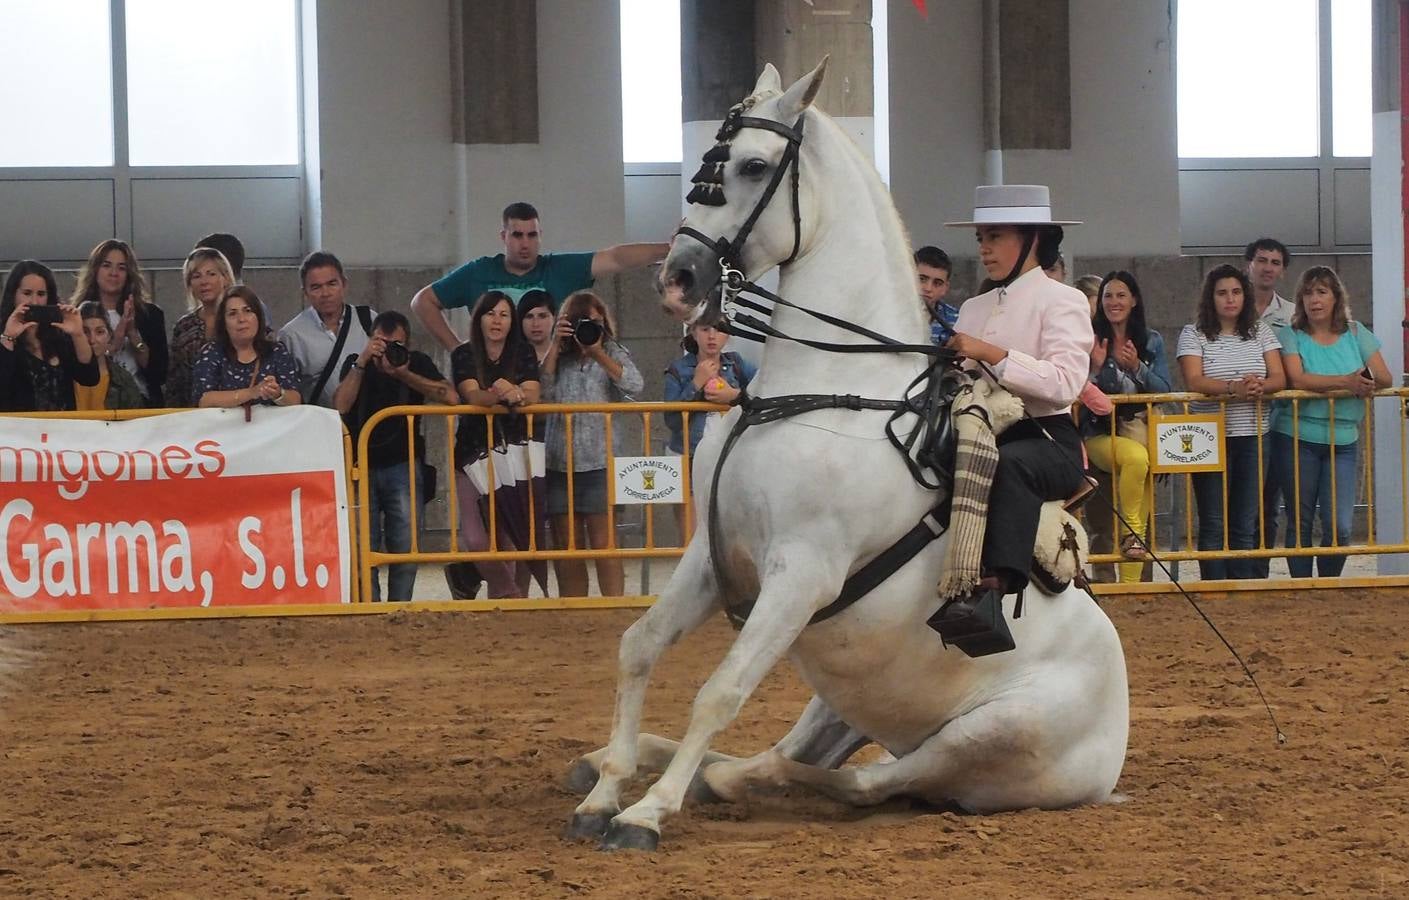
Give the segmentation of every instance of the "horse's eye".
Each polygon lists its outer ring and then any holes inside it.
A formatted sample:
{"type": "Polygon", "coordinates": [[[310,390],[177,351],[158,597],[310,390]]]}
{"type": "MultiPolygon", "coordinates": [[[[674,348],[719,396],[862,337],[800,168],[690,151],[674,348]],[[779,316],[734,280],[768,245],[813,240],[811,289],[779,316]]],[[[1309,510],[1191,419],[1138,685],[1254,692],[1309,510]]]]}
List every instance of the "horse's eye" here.
{"type": "Polygon", "coordinates": [[[753,177],[757,177],[762,175],[768,170],[768,165],[765,160],[754,158],[744,162],[740,170],[744,176],[753,177]]]}

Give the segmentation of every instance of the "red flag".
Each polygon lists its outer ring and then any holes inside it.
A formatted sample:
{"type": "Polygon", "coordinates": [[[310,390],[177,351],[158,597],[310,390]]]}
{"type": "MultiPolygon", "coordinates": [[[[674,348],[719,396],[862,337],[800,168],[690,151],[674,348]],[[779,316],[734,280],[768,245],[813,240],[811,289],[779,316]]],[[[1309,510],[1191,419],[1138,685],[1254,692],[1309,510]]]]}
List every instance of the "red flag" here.
{"type": "Polygon", "coordinates": [[[915,6],[922,16],[927,17],[926,0],[913,0],[915,6]]]}

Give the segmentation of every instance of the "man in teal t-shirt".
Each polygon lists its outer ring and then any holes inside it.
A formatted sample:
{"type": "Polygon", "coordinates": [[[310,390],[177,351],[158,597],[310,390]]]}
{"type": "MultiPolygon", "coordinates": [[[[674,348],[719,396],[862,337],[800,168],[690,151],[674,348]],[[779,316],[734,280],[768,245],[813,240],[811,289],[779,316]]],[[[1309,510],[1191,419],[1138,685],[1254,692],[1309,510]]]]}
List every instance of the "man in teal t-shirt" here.
{"type": "Polygon", "coordinates": [[[509,205],[503,212],[501,236],[506,252],[472,260],[418,291],[411,302],[411,309],[432,335],[447,349],[453,350],[460,342],[451,329],[444,315],[444,309],[472,306],[485,291],[496,290],[504,292],[516,302],[527,291],[538,289],[546,291],[556,305],[574,291],[589,288],[598,277],[651,264],[664,258],[669,248],[669,243],[621,244],[594,252],[558,253],[540,253],[541,234],[538,211],[530,204],[521,202],[509,205]]]}

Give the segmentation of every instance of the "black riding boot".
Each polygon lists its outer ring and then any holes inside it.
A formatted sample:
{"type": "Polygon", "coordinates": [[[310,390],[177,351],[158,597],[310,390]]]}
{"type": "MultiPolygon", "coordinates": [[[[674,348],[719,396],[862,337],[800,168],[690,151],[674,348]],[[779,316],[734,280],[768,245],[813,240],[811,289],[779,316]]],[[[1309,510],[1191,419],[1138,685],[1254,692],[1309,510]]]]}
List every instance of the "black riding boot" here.
{"type": "Polygon", "coordinates": [[[970,657],[978,657],[1014,650],[1015,644],[1003,611],[1002,599],[1007,592],[1005,579],[996,575],[988,575],[981,578],[969,595],[947,601],[928,621],[929,626],[939,633],[945,646],[954,645],[970,657]]]}

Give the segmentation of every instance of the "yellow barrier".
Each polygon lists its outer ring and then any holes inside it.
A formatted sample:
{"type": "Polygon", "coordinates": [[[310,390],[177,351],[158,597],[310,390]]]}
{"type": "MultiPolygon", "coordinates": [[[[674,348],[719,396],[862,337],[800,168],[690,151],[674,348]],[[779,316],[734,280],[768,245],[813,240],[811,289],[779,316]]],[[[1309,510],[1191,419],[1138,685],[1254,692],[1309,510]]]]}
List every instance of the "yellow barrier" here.
{"type": "MultiPolygon", "coordinates": [[[[1354,444],[1313,445],[1328,447],[1329,511],[1313,510],[1318,523],[1326,515],[1333,524],[1339,521],[1339,478],[1335,462],[1337,453],[1356,452],[1356,499],[1365,502],[1365,541],[1356,543],[1342,542],[1336,526],[1330,529],[1329,544],[1321,545],[1304,540],[1303,504],[1299,500],[1301,489],[1302,408],[1309,402],[1326,402],[1326,418],[1335,422],[1335,402],[1358,399],[1346,392],[1324,393],[1290,390],[1272,394],[1255,405],[1256,504],[1255,544],[1244,547],[1231,546],[1228,478],[1222,478],[1221,501],[1223,531],[1217,547],[1198,547],[1194,474],[1173,474],[1176,485],[1163,510],[1151,476],[1146,478],[1144,507],[1147,545],[1165,562],[1290,559],[1298,560],[1310,557],[1374,555],[1409,552],[1409,542],[1382,543],[1378,540],[1374,485],[1374,435],[1375,401],[1393,400],[1399,422],[1399,475],[1401,487],[1401,534],[1409,535],[1409,467],[1403,409],[1409,389],[1394,388],[1377,391],[1364,401],[1364,412],[1354,444]],[[1268,483],[1275,473],[1279,484],[1290,474],[1290,498],[1284,494],[1278,508],[1285,506],[1289,513],[1285,526],[1291,547],[1267,543],[1275,534],[1276,518],[1268,522],[1266,502],[1268,483]],[[1161,516],[1172,516],[1182,504],[1183,535],[1161,533],[1157,525],[1161,516]],[[1273,458],[1271,442],[1285,439],[1292,443],[1291,459],[1279,461],[1285,468],[1269,471],[1273,458]],[[1275,403],[1279,423],[1290,422],[1290,435],[1277,439],[1267,430],[1275,403]]],[[[1187,393],[1111,396],[1117,407],[1141,406],[1151,429],[1160,413],[1190,414],[1191,404],[1217,404],[1221,415],[1229,403],[1248,403],[1234,398],[1187,393]]],[[[1085,509],[1088,524],[1107,517],[1116,540],[1110,552],[1093,553],[1089,561],[1095,566],[1132,563],[1119,552],[1119,536],[1130,533],[1118,517],[1114,489],[1109,501],[1093,500],[1085,509]]],[[[1308,580],[1303,578],[1269,584],[1264,580],[1218,579],[1219,589],[1323,586],[1327,582],[1340,586],[1383,586],[1401,580],[1377,577],[1351,579],[1333,576],[1308,580]]],[[[1099,593],[1145,593],[1172,590],[1172,584],[1098,584],[1099,593]]],[[[1121,465],[1112,452],[1111,485],[1119,485],[1121,465]]],[[[1117,416],[1108,419],[1110,431],[1101,437],[1117,438],[1117,416]]],[[[1105,521],[1093,530],[1104,532],[1105,521]]]]}
{"type": "MultiPolygon", "coordinates": [[[[488,547],[477,550],[422,551],[420,547],[421,504],[414,478],[410,479],[411,550],[405,553],[390,553],[371,549],[369,441],[377,425],[391,418],[405,418],[408,448],[415,448],[416,419],[442,418],[445,423],[445,460],[455,460],[455,429],[461,415],[484,416],[488,447],[496,446],[496,421],[511,415],[502,407],[413,405],[384,408],[370,415],[362,427],[357,444],[358,561],[362,599],[372,599],[374,568],[398,564],[473,562],[532,562],[679,558],[694,527],[688,439],[681,455],[683,513],[680,518],[683,528],[683,543],[658,547],[655,537],[655,504],[644,504],[643,547],[625,549],[616,545],[615,462],[619,455],[652,456],[652,418],[678,412],[682,418],[682,432],[688,436],[691,416],[725,411],[727,407],[705,403],[634,403],[542,404],[524,407],[513,415],[524,417],[530,442],[541,439],[549,416],[562,416],[566,455],[567,533],[564,547],[547,548],[539,527],[543,517],[536,508],[537,497],[529,491],[527,547],[500,547],[499,495],[492,489],[486,493],[488,547]],[[574,418],[585,415],[604,415],[606,451],[606,547],[577,547],[578,524],[576,511],[574,418]],[[617,453],[614,416],[641,417],[641,453],[617,453]]],[[[446,477],[450,548],[458,548],[461,528],[458,479],[446,477]]],[[[560,607],[601,606],[606,599],[560,598],[553,600],[560,607]]],[[[487,453],[487,483],[495,484],[496,453],[487,453]]],[[[625,596],[622,605],[640,605],[640,596],[625,596]]],[[[501,608],[503,601],[488,601],[490,608],[501,608]]],[[[544,476],[545,472],[531,472],[530,476],[544,476]]]]}
{"type": "MultiPolygon", "coordinates": [[[[723,411],[724,407],[703,403],[619,403],[588,405],[542,404],[522,409],[530,439],[538,439],[548,416],[562,416],[567,453],[568,533],[563,547],[547,547],[535,496],[530,492],[529,530],[525,548],[500,546],[499,499],[492,490],[487,493],[488,546],[481,550],[459,550],[458,487],[451,473],[445,478],[450,551],[421,550],[421,507],[416,480],[411,478],[411,550],[405,554],[371,550],[369,437],[377,424],[396,417],[404,418],[411,448],[419,419],[441,418],[445,424],[446,460],[454,460],[455,428],[461,415],[483,415],[492,447],[497,420],[509,415],[504,408],[422,405],[385,408],[374,413],[360,431],[354,464],[351,439],[344,428],[343,440],[348,472],[355,573],[351,605],[100,611],[0,615],[3,621],[83,621],[221,616],[365,613],[402,609],[547,609],[629,607],[650,604],[651,596],[525,598],[476,601],[420,601],[410,604],[371,604],[373,569],[394,564],[508,561],[610,560],[679,558],[684,546],[656,544],[655,506],[644,504],[642,547],[621,547],[616,544],[615,463],[615,416],[627,415],[641,418],[641,449],[639,455],[653,455],[652,423],[667,413],[681,413],[686,436],[691,416],[723,411]],[[608,542],[604,547],[577,547],[572,428],[574,416],[605,414],[608,542]]],[[[1258,545],[1248,548],[1230,547],[1227,515],[1219,547],[1201,549],[1195,546],[1196,522],[1192,475],[1173,475],[1171,482],[1182,485],[1182,511],[1173,490],[1164,501],[1150,478],[1146,487],[1147,543],[1167,562],[1409,553],[1409,542],[1380,543],[1374,491],[1374,401],[1393,402],[1398,421],[1401,534],[1409,535],[1409,434],[1404,421],[1409,388],[1381,390],[1366,401],[1366,414],[1360,428],[1361,463],[1356,473],[1357,499],[1363,499],[1366,512],[1365,541],[1345,544],[1333,533],[1328,548],[1302,543],[1300,504],[1293,504],[1292,547],[1267,546],[1262,538],[1267,532],[1262,500],[1268,476],[1262,424],[1272,402],[1287,402],[1295,446],[1299,446],[1302,403],[1328,400],[1332,418],[1335,401],[1350,395],[1287,391],[1270,396],[1258,407],[1257,469],[1258,545]],[[1159,519],[1182,512],[1182,540],[1178,528],[1159,529],[1159,519]]],[[[1222,580],[1197,582],[1201,592],[1322,587],[1407,586],[1409,577],[1349,576],[1294,580],[1222,580]]],[[[1143,405],[1147,416],[1164,407],[1187,413],[1192,402],[1227,404],[1230,399],[1187,393],[1112,397],[1117,406],[1143,405]]],[[[118,421],[160,415],[178,410],[136,410],[77,413],[28,413],[26,417],[118,421]]],[[[685,542],[693,525],[688,439],[681,457],[685,542]]],[[[1096,584],[1099,593],[1148,594],[1173,590],[1169,583],[1096,584]]],[[[1118,514],[1097,500],[1086,505],[1086,520],[1118,514]]],[[[1090,562],[1097,565],[1125,562],[1119,552],[1093,553],[1090,562]]],[[[1332,464],[1330,494],[1334,522],[1337,476],[1332,464]]],[[[1301,488],[1300,460],[1293,461],[1293,490],[1301,488]]],[[[496,453],[488,454],[487,472],[492,485],[496,453]]],[[[1222,509],[1228,510],[1226,479],[1222,491],[1222,509]]],[[[1113,481],[1119,479],[1119,461],[1114,461],[1113,481]]],[[[1118,521],[1111,521],[1116,535],[1122,532],[1118,521]]]]}

